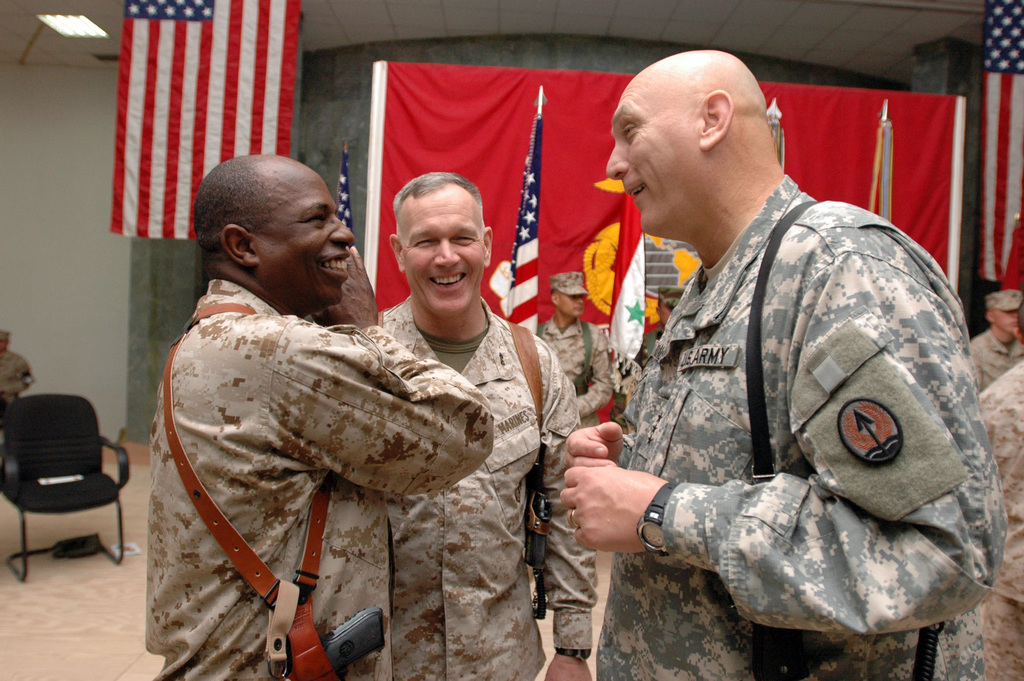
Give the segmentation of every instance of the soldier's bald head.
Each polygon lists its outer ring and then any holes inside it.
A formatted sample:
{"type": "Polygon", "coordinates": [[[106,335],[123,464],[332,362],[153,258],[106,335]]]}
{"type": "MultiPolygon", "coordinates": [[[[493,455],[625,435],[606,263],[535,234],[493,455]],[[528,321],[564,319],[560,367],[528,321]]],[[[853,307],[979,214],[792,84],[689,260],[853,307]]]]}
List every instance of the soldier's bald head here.
{"type": "Polygon", "coordinates": [[[634,80],[631,85],[649,80],[669,96],[678,96],[687,99],[700,99],[712,92],[720,90],[729,93],[734,102],[736,115],[753,118],[767,125],[767,106],[765,97],[754,75],[742,61],[733,55],[716,50],[698,50],[676,54],[656,62],[642,71],[634,80]]]}
{"type": "Polygon", "coordinates": [[[626,86],[612,120],[612,134],[616,142],[608,163],[608,176],[622,181],[640,211],[644,228],[650,234],[686,241],[695,247],[704,262],[713,264],[783,178],[768,121],[765,98],[753,73],[737,57],[720,51],[704,50],[675,54],[644,69],[626,86]]]}

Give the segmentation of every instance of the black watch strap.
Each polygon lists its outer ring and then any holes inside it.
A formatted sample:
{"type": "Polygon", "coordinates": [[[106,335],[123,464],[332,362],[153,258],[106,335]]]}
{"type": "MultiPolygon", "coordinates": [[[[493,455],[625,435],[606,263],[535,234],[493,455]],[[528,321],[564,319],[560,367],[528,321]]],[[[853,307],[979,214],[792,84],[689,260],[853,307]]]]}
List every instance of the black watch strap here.
{"type": "Polygon", "coordinates": [[[562,648],[556,647],[555,650],[556,654],[557,654],[569,657],[578,658],[585,660],[589,658],[591,654],[591,649],[578,649],[562,648]]]}
{"type": "Polygon", "coordinates": [[[656,522],[659,526],[663,524],[666,505],[675,485],[671,483],[665,483],[657,492],[650,503],[644,514],[645,520],[656,522]]]}

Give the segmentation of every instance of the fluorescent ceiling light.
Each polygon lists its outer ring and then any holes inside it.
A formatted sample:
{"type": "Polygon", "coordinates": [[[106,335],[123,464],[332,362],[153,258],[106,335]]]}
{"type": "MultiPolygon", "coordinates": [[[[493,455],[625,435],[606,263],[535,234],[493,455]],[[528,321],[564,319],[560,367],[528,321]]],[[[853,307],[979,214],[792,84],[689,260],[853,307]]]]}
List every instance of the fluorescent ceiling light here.
{"type": "Polygon", "coordinates": [[[81,15],[36,15],[39,19],[62,35],[72,37],[105,38],[109,35],[86,17],[81,15]]]}

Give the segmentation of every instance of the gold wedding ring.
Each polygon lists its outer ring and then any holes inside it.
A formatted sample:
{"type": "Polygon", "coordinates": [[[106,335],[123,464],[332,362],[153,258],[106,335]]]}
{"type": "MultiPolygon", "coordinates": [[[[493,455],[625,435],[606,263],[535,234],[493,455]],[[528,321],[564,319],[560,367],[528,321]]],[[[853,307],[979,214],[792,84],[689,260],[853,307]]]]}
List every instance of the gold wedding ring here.
{"type": "Polygon", "coordinates": [[[579,528],[580,526],[575,522],[574,518],[575,508],[570,509],[568,516],[568,522],[572,528],[579,528]]]}

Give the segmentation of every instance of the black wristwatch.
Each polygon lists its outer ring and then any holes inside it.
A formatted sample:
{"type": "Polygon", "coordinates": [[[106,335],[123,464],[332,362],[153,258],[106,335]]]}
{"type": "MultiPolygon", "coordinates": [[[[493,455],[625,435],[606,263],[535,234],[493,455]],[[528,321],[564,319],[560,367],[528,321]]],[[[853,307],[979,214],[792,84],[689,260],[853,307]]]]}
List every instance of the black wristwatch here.
{"type": "Polygon", "coordinates": [[[555,650],[556,654],[586,660],[591,656],[591,649],[574,649],[560,648],[556,647],[555,650]]]}
{"type": "Polygon", "coordinates": [[[672,483],[666,483],[657,492],[638,523],[637,528],[637,534],[647,551],[661,555],[667,555],[662,527],[664,517],[665,507],[674,487],[672,483]]]}

